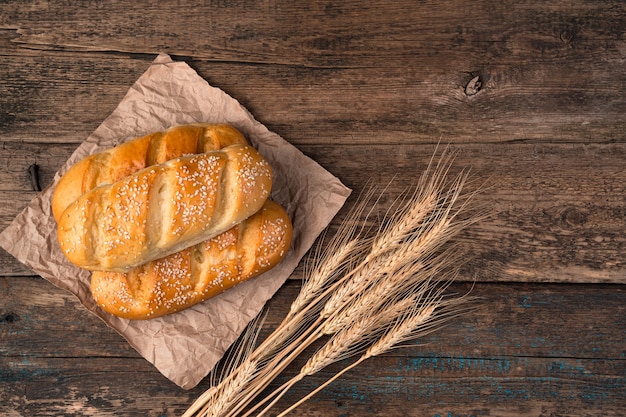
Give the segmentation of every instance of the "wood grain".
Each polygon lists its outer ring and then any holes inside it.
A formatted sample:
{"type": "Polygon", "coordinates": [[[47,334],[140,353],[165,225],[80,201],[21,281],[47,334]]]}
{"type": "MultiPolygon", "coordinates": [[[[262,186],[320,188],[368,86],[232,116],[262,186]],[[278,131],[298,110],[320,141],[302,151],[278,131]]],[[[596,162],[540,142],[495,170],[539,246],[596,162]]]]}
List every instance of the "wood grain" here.
{"type": "MultiPolygon", "coordinates": [[[[463,237],[473,254],[465,279],[484,281],[588,282],[623,283],[626,271],[622,254],[626,249],[626,241],[622,232],[626,227],[626,219],[623,208],[626,202],[626,173],[623,168],[626,151],[624,144],[539,144],[510,143],[496,147],[484,144],[457,144],[451,149],[457,154],[452,173],[468,167],[474,171],[474,182],[486,186],[479,199],[493,210],[493,217],[470,229],[463,237]]],[[[435,145],[397,144],[390,151],[388,145],[373,144],[368,146],[338,144],[331,147],[302,145],[300,149],[332,172],[355,191],[350,203],[370,183],[389,186],[377,209],[382,215],[392,200],[413,184],[438,150],[435,145]],[[364,175],[360,167],[367,166],[374,158],[378,159],[379,168],[364,175]]],[[[0,188],[7,187],[6,194],[11,202],[0,209],[0,225],[6,226],[37,193],[19,191],[29,189],[31,185],[27,172],[29,164],[36,163],[40,166],[42,187],[50,184],[56,171],[74,149],[73,145],[47,145],[7,142],[2,145],[7,152],[0,156],[0,165],[8,168],[0,172],[0,188]]],[[[6,254],[0,255],[0,272],[21,275],[22,269],[6,254]]],[[[345,210],[331,224],[330,229],[335,231],[345,210]]]]}
{"type": "MultiPolygon", "coordinates": [[[[419,415],[538,415],[543,414],[588,415],[601,408],[603,415],[618,416],[626,396],[623,333],[614,331],[625,327],[626,292],[621,287],[520,284],[476,285],[472,293],[481,298],[482,307],[409,348],[393,352],[364,363],[322,392],[293,415],[345,415],[384,414],[392,416],[419,415]]],[[[189,391],[178,389],[135,353],[120,337],[83,309],[74,297],[39,278],[29,277],[5,277],[0,282],[0,330],[3,341],[0,350],[3,365],[0,372],[0,412],[28,415],[120,415],[179,415],[208,386],[206,382],[189,391]]],[[[291,280],[269,304],[270,314],[261,336],[266,336],[286,312],[288,307],[282,300],[293,298],[300,285],[291,280]]],[[[277,409],[293,402],[339,370],[346,362],[333,366],[299,384],[285,398],[277,409]]],[[[303,361],[298,359],[286,372],[287,376],[296,371],[303,361]]],[[[455,286],[454,291],[466,291],[468,286],[455,286]]]]}
{"type": "MultiPolygon", "coordinates": [[[[465,95],[465,86],[474,78],[472,69],[451,70],[446,73],[429,73],[433,68],[408,69],[399,67],[352,69],[305,69],[272,65],[256,65],[190,62],[200,75],[238,99],[260,120],[295,144],[331,144],[339,141],[351,144],[367,144],[371,137],[393,143],[466,142],[535,141],[547,138],[554,142],[624,141],[624,79],[613,80],[608,73],[591,80],[579,80],[582,68],[570,68],[568,63],[554,64],[536,73],[506,65],[483,70],[483,76],[492,79],[476,95],[465,95]],[[589,82],[600,92],[590,97],[589,82]]],[[[6,57],[7,66],[0,69],[1,78],[14,93],[0,121],[12,140],[34,140],[19,130],[36,120],[42,128],[36,137],[44,136],[49,141],[82,141],[112,111],[134,81],[147,67],[150,61],[112,57],[107,59],[83,57],[69,62],[51,53],[45,53],[44,58],[6,57]],[[46,85],[30,82],[21,75],[25,64],[47,79],[46,85]]]]}
{"type": "MultiPolygon", "coordinates": [[[[210,3],[193,6],[193,16],[183,12],[185,2],[157,7],[137,2],[130,6],[101,2],[79,6],[43,2],[29,7],[6,6],[4,42],[8,47],[2,80],[22,79],[8,88],[23,89],[15,108],[40,100],[47,89],[57,89],[53,97],[63,100],[62,94],[70,95],[62,108],[57,107],[49,123],[52,130],[76,124],[74,111],[83,112],[93,129],[111,110],[154,55],[165,51],[188,61],[207,79],[235,96],[268,126],[295,140],[334,141],[338,129],[350,130],[352,140],[364,143],[383,132],[395,132],[395,140],[498,142],[512,140],[590,141],[623,141],[625,73],[618,70],[623,62],[622,21],[623,3],[605,2],[542,7],[530,2],[514,2],[496,6],[490,2],[416,5],[411,2],[367,2],[344,2],[340,5],[313,3],[308,6],[267,2],[258,5],[210,3]],[[23,83],[24,70],[45,78],[46,83],[23,83]],[[116,16],[115,30],[103,24],[108,16],[116,16]],[[169,33],[164,27],[179,29],[169,33]]],[[[8,111],[4,119],[19,126],[18,112],[8,111]]],[[[47,114],[29,106],[29,120],[47,114]]]]}
{"type": "MultiPolygon", "coordinates": [[[[621,416],[626,399],[625,313],[626,145],[625,3],[616,0],[552,2],[522,1],[282,1],[156,1],[108,2],[97,0],[9,0],[0,6],[0,231],[37,195],[27,171],[35,163],[44,188],[73,151],[114,109],[138,77],[161,51],[187,63],[209,82],[239,100],[259,120],[355,189],[352,198],[329,227],[334,231],[367,183],[390,186],[378,209],[381,213],[424,169],[439,142],[457,153],[453,173],[470,166],[475,180],[470,187],[487,184],[479,200],[493,209],[494,214],[459,237],[471,252],[461,280],[475,282],[474,294],[482,297],[482,307],[415,346],[377,358],[348,373],[293,414],[297,416],[549,416],[621,416]]],[[[208,379],[187,392],[170,383],[117,334],[83,309],[74,297],[37,276],[0,249],[0,414],[11,416],[179,416],[209,385],[208,379]]],[[[277,325],[297,291],[303,272],[302,266],[272,300],[264,335],[277,325]]],[[[341,363],[299,383],[276,408],[287,406],[339,370],[341,363]]],[[[458,283],[453,289],[466,290],[470,284],[458,283]]],[[[301,363],[297,361],[287,372],[295,372],[301,363]]]]}

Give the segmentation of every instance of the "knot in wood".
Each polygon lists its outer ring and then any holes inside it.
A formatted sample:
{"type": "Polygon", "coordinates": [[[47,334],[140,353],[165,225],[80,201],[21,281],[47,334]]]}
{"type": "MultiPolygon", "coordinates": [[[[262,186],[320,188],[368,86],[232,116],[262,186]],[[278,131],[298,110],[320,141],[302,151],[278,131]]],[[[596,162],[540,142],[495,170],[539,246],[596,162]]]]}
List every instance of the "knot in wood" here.
{"type": "Polygon", "coordinates": [[[568,30],[562,30],[559,36],[561,41],[566,44],[569,44],[572,40],[574,36],[572,31],[568,30]]]}
{"type": "Polygon", "coordinates": [[[563,213],[561,217],[563,222],[572,227],[581,226],[586,223],[586,215],[575,208],[571,207],[566,209],[563,213]]]}
{"type": "Polygon", "coordinates": [[[472,96],[478,93],[480,90],[482,86],[482,82],[480,76],[475,76],[470,80],[466,86],[464,91],[467,96],[472,96]]]}

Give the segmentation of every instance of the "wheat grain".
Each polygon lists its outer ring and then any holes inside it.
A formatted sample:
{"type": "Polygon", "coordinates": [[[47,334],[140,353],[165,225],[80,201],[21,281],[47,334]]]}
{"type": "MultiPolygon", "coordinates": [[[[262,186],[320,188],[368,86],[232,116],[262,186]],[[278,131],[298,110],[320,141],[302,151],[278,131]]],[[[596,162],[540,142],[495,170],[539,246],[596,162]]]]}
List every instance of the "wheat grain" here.
{"type": "Polygon", "coordinates": [[[418,200],[414,200],[395,217],[400,220],[386,220],[391,224],[377,236],[372,245],[371,251],[366,261],[370,260],[396,248],[403,242],[411,231],[420,224],[423,220],[435,207],[436,199],[436,195],[429,194],[418,200]]]}
{"type": "Polygon", "coordinates": [[[288,314],[274,332],[254,350],[245,352],[241,365],[206,392],[192,407],[186,417],[200,410],[201,416],[218,415],[223,417],[248,416],[265,406],[258,416],[263,415],[297,382],[334,362],[360,354],[359,358],[285,412],[292,410],[342,374],[368,358],[379,355],[404,343],[442,327],[450,320],[469,310],[458,307],[469,297],[445,297],[444,292],[456,276],[457,267],[462,263],[462,252],[449,243],[460,231],[484,217],[474,214],[462,219],[460,215],[468,210],[475,194],[466,195],[462,192],[468,180],[468,171],[463,171],[448,182],[447,178],[454,157],[447,153],[435,164],[433,159],[413,190],[392,202],[372,237],[365,232],[368,221],[381,197],[374,199],[374,188],[365,192],[340,226],[337,232],[324,248],[319,244],[310,255],[310,261],[305,265],[303,285],[288,314]],[[299,373],[251,407],[250,405],[288,365],[308,347],[325,335],[330,335],[328,342],[305,362],[299,373]],[[368,211],[367,207],[373,200],[374,206],[368,211]]]}
{"type": "Polygon", "coordinates": [[[375,314],[360,314],[359,317],[352,321],[348,327],[342,329],[333,335],[330,340],[309,359],[302,368],[301,371],[304,375],[311,375],[315,373],[336,361],[350,357],[371,339],[372,335],[376,334],[388,321],[393,314],[390,310],[386,312],[375,314]]]}
{"type": "Polygon", "coordinates": [[[407,286],[407,275],[394,274],[387,276],[383,276],[374,283],[371,284],[369,288],[363,290],[350,300],[344,303],[341,308],[328,316],[326,321],[321,326],[321,331],[327,335],[333,334],[348,326],[362,316],[368,314],[376,313],[382,310],[383,307],[399,299],[407,286]]]}
{"type": "Polygon", "coordinates": [[[311,301],[319,295],[321,291],[325,288],[325,284],[331,280],[334,275],[340,271],[342,266],[350,256],[359,242],[356,240],[351,240],[345,244],[337,247],[328,258],[327,261],[319,265],[314,271],[307,275],[307,279],[304,284],[299,295],[292,304],[290,310],[290,317],[300,311],[311,301]]]}
{"type": "MultiPolygon", "coordinates": [[[[366,210],[374,195],[375,189],[371,188],[364,191],[335,234],[322,251],[315,251],[311,265],[305,264],[304,283],[298,296],[292,303],[289,314],[285,320],[289,319],[321,294],[334,279],[338,275],[353,263],[355,258],[359,258],[361,253],[368,249],[362,237],[363,222],[359,220],[366,210]]],[[[318,245],[318,249],[323,247],[318,245]]]]}
{"type": "MultiPolygon", "coordinates": [[[[381,272],[377,263],[373,261],[369,263],[361,265],[353,270],[349,276],[344,276],[340,286],[335,289],[326,302],[320,314],[320,317],[327,318],[340,311],[345,304],[347,300],[351,300],[355,296],[361,293],[362,291],[379,277],[381,272]]],[[[381,258],[376,258],[379,262],[381,258]]]]}
{"type": "MultiPolygon", "coordinates": [[[[396,204],[391,204],[382,222],[383,226],[372,246],[371,254],[368,260],[400,245],[411,231],[420,225],[429,213],[437,207],[440,193],[445,189],[443,182],[454,158],[452,154],[443,155],[433,170],[434,157],[430,162],[428,166],[419,179],[411,195],[407,191],[404,198],[400,197],[396,200],[396,204]]],[[[458,177],[464,177],[463,173],[458,177]]]]}
{"type": "Polygon", "coordinates": [[[208,412],[205,416],[210,417],[220,417],[233,406],[244,393],[244,387],[252,381],[257,369],[257,362],[252,360],[245,360],[237,369],[232,378],[227,378],[225,383],[218,385],[218,392],[214,395],[214,399],[206,408],[208,412]]]}

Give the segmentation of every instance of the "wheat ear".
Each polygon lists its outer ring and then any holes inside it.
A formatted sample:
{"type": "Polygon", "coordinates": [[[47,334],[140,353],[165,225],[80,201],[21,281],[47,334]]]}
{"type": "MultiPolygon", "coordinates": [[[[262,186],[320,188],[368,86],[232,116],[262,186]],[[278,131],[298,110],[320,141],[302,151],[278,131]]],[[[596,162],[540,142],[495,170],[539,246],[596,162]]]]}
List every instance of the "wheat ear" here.
{"type": "MultiPolygon", "coordinates": [[[[379,319],[388,327],[399,320],[384,316],[396,307],[415,304],[424,309],[426,305],[424,300],[433,300],[431,294],[438,294],[433,288],[445,289],[446,285],[437,275],[456,259],[442,248],[458,231],[472,223],[477,218],[461,219],[458,215],[466,209],[473,196],[465,196],[460,193],[467,180],[467,172],[462,172],[450,183],[446,184],[445,178],[449,172],[452,157],[446,155],[436,164],[431,163],[412,193],[407,193],[393,203],[373,237],[366,237],[365,226],[373,211],[373,207],[366,215],[366,206],[374,192],[365,193],[367,197],[360,200],[351,214],[343,223],[325,251],[318,246],[313,267],[305,270],[306,276],[301,292],[288,315],[273,333],[247,356],[240,366],[207,393],[203,416],[208,415],[209,408],[222,417],[236,417],[305,349],[325,334],[331,335],[326,353],[335,352],[325,358],[341,358],[359,353],[384,333],[381,326],[370,327],[357,342],[347,343],[348,334],[340,329],[339,321],[347,316],[350,329],[366,329],[356,324],[379,319]],[[210,399],[228,390],[229,386],[238,385],[236,392],[213,406],[210,399]],[[235,384],[237,375],[253,375],[242,384],[235,384]],[[366,219],[359,225],[358,219],[364,215],[366,219]],[[246,373],[246,367],[254,370],[246,373]],[[379,294],[383,301],[377,300],[379,294]]],[[[295,376],[293,381],[275,391],[246,412],[246,417],[271,400],[262,413],[266,412],[302,376],[295,376]]],[[[304,368],[303,376],[315,369],[315,361],[322,359],[322,353],[317,353],[308,363],[312,368],[304,368]]],[[[430,320],[433,329],[441,321],[430,320]]]]}
{"type": "Polygon", "coordinates": [[[434,155],[425,171],[421,175],[411,194],[405,193],[397,199],[394,204],[391,204],[384,217],[381,227],[373,243],[366,262],[398,247],[415,228],[419,227],[427,215],[437,207],[438,196],[443,188],[443,181],[450,168],[454,156],[446,153],[433,168],[434,155]]]}
{"type": "MultiPolygon", "coordinates": [[[[332,294],[325,304],[319,319],[314,324],[308,338],[298,340],[296,344],[297,348],[275,369],[282,369],[310,343],[325,334],[331,334],[347,324],[354,327],[354,320],[359,320],[364,314],[368,314],[373,306],[364,301],[375,300],[379,295],[390,297],[385,291],[393,293],[394,287],[402,288],[401,284],[408,275],[393,273],[402,269],[408,264],[413,266],[420,265],[412,261],[413,258],[426,259],[463,227],[453,227],[454,214],[451,209],[457,201],[467,177],[467,173],[460,173],[447,191],[439,190],[439,196],[430,200],[436,202],[435,206],[426,210],[422,209],[425,201],[422,194],[415,193],[400,214],[393,217],[387,230],[379,233],[379,238],[374,240],[374,249],[354,268],[331,287],[332,294]],[[402,244],[396,245],[375,244],[381,240],[380,236],[403,240],[402,244]],[[364,298],[361,294],[368,294],[381,283],[386,284],[396,282],[401,285],[383,285],[380,291],[375,291],[376,295],[364,298]],[[351,305],[355,308],[346,310],[351,305]],[[418,220],[412,220],[417,215],[418,220]]],[[[276,391],[262,402],[268,401],[270,397],[275,397],[270,405],[275,403],[290,387],[287,386],[276,391]]],[[[439,177],[431,179],[431,184],[438,184],[436,188],[441,186],[439,177]]]]}
{"type": "MultiPolygon", "coordinates": [[[[341,370],[291,406],[277,415],[277,417],[283,417],[310,399],[340,377],[363,362],[371,358],[401,347],[401,343],[422,337],[431,332],[439,329],[449,320],[470,310],[464,309],[460,306],[469,300],[468,296],[444,300],[440,290],[435,293],[441,296],[438,300],[434,298],[421,304],[415,304],[410,308],[406,309],[404,314],[377,340],[355,361],[341,370]]],[[[303,371],[282,388],[280,395],[284,395],[288,389],[307,375],[303,371]]]]}
{"type": "Polygon", "coordinates": [[[262,411],[257,414],[257,417],[262,416],[267,413],[276,402],[296,383],[306,376],[313,374],[333,363],[343,359],[349,358],[365,348],[371,341],[372,337],[383,329],[388,321],[392,320],[394,315],[397,314],[396,309],[391,309],[382,314],[379,312],[363,315],[358,319],[353,321],[348,328],[345,328],[334,334],[329,341],[309,358],[298,374],[276,390],[266,400],[272,397],[272,400],[262,411]]]}
{"type": "Polygon", "coordinates": [[[306,306],[320,294],[333,280],[339,274],[352,263],[352,258],[365,250],[361,237],[362,228],[359,219],[366,210],[374,195],[375,188],[365,190],[338,229],[327,245],[318,245],[312,262],[305,264],[304,282],[300,292],[291,305],[287,320],[306,306]]]}

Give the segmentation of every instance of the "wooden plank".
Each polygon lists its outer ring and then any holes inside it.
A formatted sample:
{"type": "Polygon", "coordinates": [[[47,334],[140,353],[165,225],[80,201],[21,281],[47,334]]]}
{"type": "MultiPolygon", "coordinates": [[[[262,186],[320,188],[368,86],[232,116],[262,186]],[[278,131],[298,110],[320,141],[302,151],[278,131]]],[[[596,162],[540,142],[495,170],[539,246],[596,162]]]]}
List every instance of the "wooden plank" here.
{"type": "MultiPolygon", "coordinates": [[[[93,56],[82,56],[78,54],[62,56],[44,53],[34,54],[20,50],[16,55],[3,56],[3,65],[0,71],[0,89],[4,92],[0,104],[0,127],[2,131],[1,140],[21,143],[81,143],[112,112],[134,82],[148,67],[150,61],[134,60],[123,57],[101,57],[95,60],[93,56]]],[[[0,30],[0,40],[7,32],[0,30]]]]}
{"type": "MultiPolygon", "coordinates": [[[[473,256],[464,278],[484,281],[589,282],[624,283],[624,263],[622,255],[626,249],[626,242],[622,232],[626,226],[623,210],[626,193],[626,174],[623,167],[626,150],[625,144],[538,144],[511,143],[499,145],[481,144],[456,145],[453,149],[457,154],[452,173],[467,167],[473,170],[477,182],[490,185],[477,199],[494,210],[494,216],[471,229],[461,237],[473,256]]],[[[354,191],[346,207],[331,224],[331,230],[335,229],[368,181],[380,187],[390,184],[386,198],[380,201],[379,208],[381,214],[388,208],[391,201],[409,187],[423,171],[436,150],[435,145],[379,145],[361,146],[337,144],[331,147],[302,145],[301,150],[332,172],[354,191]],[[373,156],[377,161],[377,169],[364,172],[363,167],[371,166],[373,156]]],[[[55,172],[74,149],[74,145],[19,144],[7,141],[3,146],[7,152],[0,155],[0,185],[0,196],[8,203],[0,207],[0,227],[5,228],[36,194],[32,190],[27,173],[30,163],[40,163],[42,187],[49,184],[55,172]]],[[[3,252],[0,256],[0,271],[5,274],[22,275],[26,272],[3,252]]]]}
{"type": "MultiPolygon", "coordinates": [[[[599,286],[512,284],[479,284],[472,293],[481,298],[482,307],[422,340],[423,344],[390,353],[363,363],[306,404],[295,415],[424,415],[536,415],[540,414],[620,416],[626,395],[626,361],[623,348],[623,333],[615,330],[625,327],[626,290],[619,286],[599,286]]],[[[84,311],[75,298],[36,277],[5,277],[0,282],[0,413],[7,415],[120,415],[180,415],[208,386],[208,379],[188,392],[171,384],[128,346],[122,339],[97,319],[84,311]]],[[[299,288],[298,282],[288,282],[270,302],[270,313],[261,338],[277,325],[299,288]]],[[[303,381],[279,403],[283,407],[295,401],[349,363],[343,362],[303,381]]],[[[271,386],[276,387],[302,365],[304,359],[299,359],[271,386]]],[[[452,290],[465,292],[469,286],[457,284],[452,290]]]]}
{"type": "MultiPolygon", "coordinates": [[[[510,64],[493,64],[492,68],[484,69],[484,77],[496,78],[477,95],[465,96],[464,87],[472,78],[472,68],[442,71],[439,65],[419,66],[419,71],[401,66],[380,68],[374,67],[351,69],[307,69],[271,65],[262,67],[231,63],[191,62],[193,68],[213,85],[224,90],[240,101],[261,121],[295,144],[335,144],[338,140],[358,144],[367,144],[374,140],[386,143],[463,142],[539,141],[545,139],[564,142],[623,141],[625,78],[616,78],[611,66],[595,79],[591,90],[588,81],[578,79],[589,58],[579,65],[564,63],[545,65],[542,69],[517,67],[510,64]]],[[[80,142],[110,114],[136,79],[149,66],[150,61],[89,54],[71,60],[45,53],[43,57],[9,56],[0,72],[0,84],[9,94],[2,103],[4,140],[31,141],[45,138],[47,142],[80,142]]]]}
{"type": "Polygon", "coordinates": [[[55,3],[33,3],[30,8],[8,5],[1,42],[8,47],[0,74],[9,94],[1,120],[12,127],[13,139],[33,140],[33,132],[19,131],[37,121],[47,140],[79,140],[96,127],[161,50],[188,61],[200,74],[238,99],[272,129],[297,143],[334,143],[337,137],[350,138],[352,143],[366,144],[376,137],[403,143],[432,142],[441,139],[454,142],[497,142],[513,140],[590,141],[623,141],[626,77],[622,70],[623,51],[621,43],[623,3],[606,2],[589,4],[547,5],[512,1],[497,7],[490,2],[467,3],[459,1],[416,6],[411,2],[363,6],[361,2],[349,2],[326,10],[326,4],[312,3],[308,8],[289,4],[263,12],[240,5],[194,5],[194,16],[218,16],[219,22],[206,22],[189,32],[189,15],[169,10],[169,5],[134,3],[130,9],[112,3],[90,8],[64,8],[55,3]],[[113,15],[120,26],[117,36],[95,36],[103,15],[113,15]],[[154,23],[143,27],[132,24],[132,34],[125,29],[127,20],[158,21],[168,14],[167,32],[154,30],[154,23]],[[201,46],[188,49],[196,35],[206,42],[201,46]],[[35,55],[32,48],[43,49],[35,55]]]}
{"type": "MultiPolygon", "coordinates": [[[[626,226],[623,210],[626,195],[623,163],[626,149],[622,144],[606,145],[511,144],[454,146],[458,154],[454,169],[469,167],[474,171],[478,182],[485,180],[489,187],[477,198],[494,209],[494,217],[476,226],[463,237],[476,256],[469,274],[481,280],[519,281],[602,282],[624,283],[622,254],[625,250],[622,232],[626,226]]],[[[385,184],[394,179],[390,194],[396,195],[422,172],[435,148],[427,146],[396,146],[391,150],[383,145],[372,145],[367,147],[303,147],[305,152],[335,173],[358,194],[367,180],[375,184],[385,184]],[[373,158],[386,161],[376,165],[376,169],[363,170],[373,158]]]]}
{"type": "Polygon", "coordinates": [[[470,4],[461,1],[447,2],[438,1],[418,5],[405,0],[392,2],[372,2],[346,1],[336,5],[320,1],[303,3],[291,2],[203,2],[183,1],[161,4],[139,1],[126,5],[101,1],[87,2],[30,2],[6,5],[0,26],[18,31],[13,41],[24,47],[51,50],[86,50],[154,53],[160,50],[175,50],[181,55],[228,61],[271,63],[294,65],[346,67],[365,66],[383,62],[381,57],[399,60],[428,58],[445,60],[474,55],[486,43],[495,47],[488,58],[497,57],[513,61],[536,59],[535,50],[541,51],[541,59],[553,60],[576,54],[576,49],[593,52],[593,42],[606,41],[604,52],[620,53],[615,47],[623,29],[623,5],[620,1],[584,2],[550,5],[527,1],[494,3],[487,1],[477,1],[470,4]]]}
{"type": "MultiPolygon", "coordinates": [[[[303,416],[326,415],[364,415],[407,416],[423,415],[432,416],[481,416],[494,415],[506,417],[525,415],[568,415],[572,416],[597,415],[618,416],[622,412],[616,407],[605,407],[597,398],[604,398],[607,404],[623,402],[623,381],[620,376],[613,374],[613,364],[607,363],[596,368],[585,360],[544,361],[532,358],[526,359],[498,360],[434,358],[435,365],[427,365],[426,376],[416,376],[412,365],[408,365],[409,370],[380,378],[356,372],[340,383],[335,384],[305,405],[295,415],[303,416]],[[610,372],[601,383],[579,381],[583,372],[610,372]],[[511,372],[504,376],[497,376],[499,368],[510,366],[522,371],[517,373],[511,372]],[[478,369],[484,373],[483,381],[476,381],[468,368],[478,369]],[[555,369],[547,375],[534,373],[538,369],[555,369]],[[449,367],[457,370],[440,372],[449,367]]],[[[314,380],[297,389],[296,398],[301,398],[321,381],[314,380]]],[[[428,363],[432,358],[408,358],[406,362],[428,363]]],[[[290,398],[278,404],[277,411],[286,408],[294,400],[290,398]]],[[[329,378],[334,374],[329,371],[324,377],[329,378]]],[[[397,360],[401,364],[405,361],[397,360]]]]}
{"type": "MultiPolygon", "coordinates": [[[[0,231],[34,196],[26,169],[33,163],[39,164],[43,187],[75,147],[105,119],[160,51],[187,62],[205,79],[235,97],[266,125],[297,146],[356,190],[351,201],[330,226],[334,230],[368,179],[382,186],[395,177],[388,191],[394,197],[422,171],[437,142],[450,143],[458,155],[453,171],[471,165],[479,183],[489,178],[492,186],[480,196],[497,214],[460,236],[473,255],[461,278],[478,280],[473,294],[482,297],[483,307],[415,346],[368,361],[315,397],[292,415],[477,416],[559,415],[578,416],[621,416],[626,402],[624,337],[626,294],[624,284],[624,184],[626,77],[624,70],[624,3],[619,1],[548,3],[526,1],[428,2],[295,2],[189,1],[128,3],[66,0],[59,2],[25,0],[1,4],[0,11],[0,231]]],[[[165,379],[118,335],[85,311],[74,297],[36,276],[0,249],[0,415],[178,415],[209,386],[207,380],[191,391],[181,390],[165,379]]],[[[262,337],[275,327],[298,290],[301,268],[270,302],[270,314],[262,337]]],[[[288,393],[278,409],[296,400],[339,370],[344,362],[303,381],[288,393]]],[[[465,291],[470,284],[456,284],[453,289],[465,291]]],[[[380,210],[388,206],[391,199],[382,199],[380,210]]],[[[286,373],[297,372],[299,360],[286,373]]]]}

